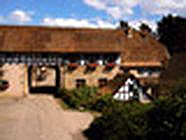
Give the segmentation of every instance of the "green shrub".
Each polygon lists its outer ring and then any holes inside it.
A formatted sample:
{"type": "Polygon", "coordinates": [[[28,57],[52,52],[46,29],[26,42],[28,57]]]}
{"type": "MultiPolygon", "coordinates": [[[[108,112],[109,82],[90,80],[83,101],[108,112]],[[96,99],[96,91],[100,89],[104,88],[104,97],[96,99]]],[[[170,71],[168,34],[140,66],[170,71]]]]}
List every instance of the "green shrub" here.
{"type": "Polygon", "coordinates": [[[102,96],[98,96],[98,88],[94,87],[86,87],[88,86],[80,88],[71,90],[62,89],[58,92],[61,92],[61,97],[64,102],[71,108],[76,109],[81,109],[97,111],[102,111],[102,109],[108,105],[110,100],[111,100],[111,95],[109,94],[102,96]]]}
{"type": "Polygon", "coordinates": [[[177,85],[176,83],[171,90],[172,96],[172,97],[179,98],[182,100],[186,100],[186,77],[182,78],[181,80],[177,81],[177,85]]]}
{"type": "Polygon", "coordinates": [[[169,97],[161,97],[155,100],[149,104],[141,104],[137,102],[131,102],[127,103],[112,101],[110,103],[103,111],[101,117],[95,119],[90,126],[90,128],[85,131],[85,135],[91,140],[122,140],[120,139],[129,140],[171,140],[184,140],[186,136],[186,102],[185,98],[186,90],[186,80],[182,80],[178,81],[172,91],[173,96],[169,97]]]}
{"type": "Polygon", "coordinates": [[[162,98],[158,100],[157,100],[152,104],[154,104],[153,108],[146,113],[146,119],[147,125],[146,134],[147,132],[146,138],[149,139],[155,140],[158,139],[164,139],[173,140],[177,139],[182,140],[183,138],[184,137],[180,134],[182,133],[185,133],[186,135],[186,131],[184,132],[183,132],[184,130],[183,125],[185,121],[186,123],[186,117],[185,115],[186,111],[186,107],[184,103],[176,99],[168,97],[169,98],[162,98]]]}
{"type": "Polygon", "coordinates": [[[145,136],[144,132],[146,128],[145,113],[146,112],[151,108],[151,105],[144,105],[136,102],[130,103],[125,103],[113,101],[108,108],[104,110],[101,117],[95,119],[91,125],[90,124],[90,128],[85,131],[85,135],[91,140],[98,140],[96,139],[103,140],[122,140],[120,139],[129,140],[143,140],[144,135],[145,136]]]}
{"type": "Polygon", "coordinates": [[[101,112],[105,109],[108,108],[108,107],[111,103],[113,100],[112,99],[112,95],[108,93],[109,94],[106,94],[102,96],[97,97],[97,98],[93,104],[91,104],[91,108],[89,109],[94,110],[100,112],[101,112]]]}

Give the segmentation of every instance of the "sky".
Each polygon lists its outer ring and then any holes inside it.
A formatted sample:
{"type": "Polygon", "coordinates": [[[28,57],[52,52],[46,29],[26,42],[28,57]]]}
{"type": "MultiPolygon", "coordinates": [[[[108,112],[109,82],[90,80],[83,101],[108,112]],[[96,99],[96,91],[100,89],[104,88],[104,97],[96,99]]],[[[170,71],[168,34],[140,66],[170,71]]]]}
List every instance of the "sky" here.
{"type": "Polygon", "coordinates": [[[157,27],[156,23],[161,20],[162,17],[171,14],[186,17],[186,0],[0,0],[0,24],[11,25],[26,25],[49,26],[74,27],[104,28],[117,28],[119,25],[120,20],[128,21],[129,25],[135,28],[139,28],[141,23],[145,23],[149,25],[155,31],[157,27]]]}

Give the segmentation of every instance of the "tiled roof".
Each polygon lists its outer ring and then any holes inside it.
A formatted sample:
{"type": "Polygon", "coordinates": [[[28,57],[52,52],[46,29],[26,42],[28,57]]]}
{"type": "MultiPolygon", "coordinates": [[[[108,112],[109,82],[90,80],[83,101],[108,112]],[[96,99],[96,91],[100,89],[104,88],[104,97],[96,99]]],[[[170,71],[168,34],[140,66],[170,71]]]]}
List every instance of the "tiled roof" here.
{"type": "Polygon", "coordinates": [[[157,41],[152,37],[148,35],[143,37],[139,32],[135,31],[131,31],[132,37],[129,38],[121,29],[76,29],[71,28],[49,27],[43,27],[21,26],[0,26],[0,52],[24,52],[28,53],[33,52],[46,52],[69,53],[110,53],[115,52],[122,53],[122,61],[131,63],[132,62],[154,63],[158,63],[167,60],[169,56],[167,51],[164,46],[157,41]]]}

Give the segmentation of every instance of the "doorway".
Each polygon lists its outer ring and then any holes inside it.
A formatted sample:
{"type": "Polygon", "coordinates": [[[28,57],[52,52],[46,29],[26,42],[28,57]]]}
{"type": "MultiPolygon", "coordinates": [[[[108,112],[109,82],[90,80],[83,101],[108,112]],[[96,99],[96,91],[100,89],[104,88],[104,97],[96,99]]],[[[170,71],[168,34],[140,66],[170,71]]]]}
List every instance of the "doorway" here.
{"type": "Polygon", "coordinates": [[[29,66],[28,69],[28,80],[29,92],[32,94],[37,93],[52,94],[56,94],[58,90],[60,87],[60,68],[57,66],[29,66]]]}

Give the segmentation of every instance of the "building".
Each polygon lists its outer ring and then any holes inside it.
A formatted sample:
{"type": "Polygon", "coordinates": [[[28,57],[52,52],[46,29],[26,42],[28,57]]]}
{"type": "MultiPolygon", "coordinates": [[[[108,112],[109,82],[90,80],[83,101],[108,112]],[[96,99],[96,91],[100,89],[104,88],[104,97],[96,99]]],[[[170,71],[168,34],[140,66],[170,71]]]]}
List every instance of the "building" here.
{"type": "Polygon", "coordinates": [[[70,89],[85,85],[94,86],[102,86],[106,85],[107,81],[114,78],[119,73],[131,73],[137,78],[141,79],[142,83],[146,81],[153,81],[158,82],[161,71],[167,63],[169,58],[169,54],[163,45],[159,43],[151,36],[145,33],[129,29],[128,32],[118,29],[77,29],[53,27],[43,27],[21,26],[0,26],[0,53],[1,71],[3,71],[0,78],[9,81],[9,88],[4,91],[0,91],[0,95],[5,95],[9,94],[18,96],[32,92],[52,92],[60,87],[64,87],[70,89]]]}

